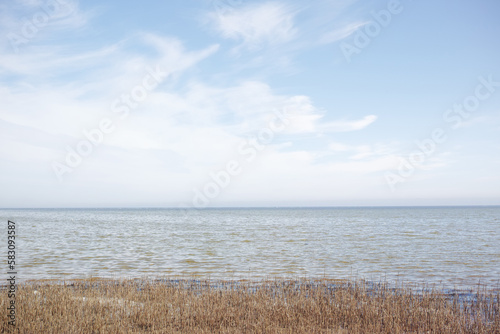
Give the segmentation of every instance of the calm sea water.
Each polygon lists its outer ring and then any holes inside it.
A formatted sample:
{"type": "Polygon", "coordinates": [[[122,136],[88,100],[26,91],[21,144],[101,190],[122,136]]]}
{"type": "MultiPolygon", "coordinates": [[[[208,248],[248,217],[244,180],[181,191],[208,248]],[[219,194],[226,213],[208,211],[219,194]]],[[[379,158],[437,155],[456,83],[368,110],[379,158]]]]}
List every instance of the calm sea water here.
{"type": "Polygon", "coordinates": [[[313,277],[325,275],[336,278],[394,279],[459,286],[470,286],[479,282],[497,286],[500,276],[500,207],[437,207],[433,208],[348,208],[302,209],[216,209],[184,211],[172,209],[58,209],[30,210],[0,210],[0,216],[4,226],[4,255],[7,249],[6,234],[7,219],[15,221],[17,228],[17,267],[20,279],[54,279],[83,278],[91,276],[122,277],[136,277],[170,275],[197,275],[214,278],[258,278],[274,276],[304,276],[313,277]]]}

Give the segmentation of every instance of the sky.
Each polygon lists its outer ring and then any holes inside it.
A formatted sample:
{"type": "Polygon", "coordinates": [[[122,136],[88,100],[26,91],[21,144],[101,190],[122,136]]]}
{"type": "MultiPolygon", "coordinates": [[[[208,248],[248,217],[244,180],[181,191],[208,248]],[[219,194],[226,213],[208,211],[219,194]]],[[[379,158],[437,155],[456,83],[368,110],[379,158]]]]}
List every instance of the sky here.
{"type": "Polygon", "coordinates": [[[149,207],[318,206],[481,205],[500,205],[500,19],[500,1],[327,0],[295,1],[206,0],[140,1],[13,0],[0,3],[0,208],[75,207],[149,207]]]}

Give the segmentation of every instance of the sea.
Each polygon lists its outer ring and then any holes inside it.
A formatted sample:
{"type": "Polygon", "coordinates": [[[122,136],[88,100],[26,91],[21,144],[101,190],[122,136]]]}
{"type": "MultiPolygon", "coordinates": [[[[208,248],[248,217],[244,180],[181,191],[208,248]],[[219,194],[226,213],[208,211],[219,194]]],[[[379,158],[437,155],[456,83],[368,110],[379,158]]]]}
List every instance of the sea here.
{"type": "Polygon", "coordinates": [[[480,284],[498,288],[500,277],[500,206],[484,206],[480,207],[346,207],[324,208],[236,208],[202,209],[123,208],[97,209],[0,209],[0,218],[4,235],[0,247],[4,249],[4,276],[7,275],[7,233],[9,220],[15,223],[15,269],[18,281],[41,280],[67,280],[94,277],[120,278],[171,277],[199,277],[213,279],[325,278],[435,284],[447,287],[465,288],[480,284]]]}

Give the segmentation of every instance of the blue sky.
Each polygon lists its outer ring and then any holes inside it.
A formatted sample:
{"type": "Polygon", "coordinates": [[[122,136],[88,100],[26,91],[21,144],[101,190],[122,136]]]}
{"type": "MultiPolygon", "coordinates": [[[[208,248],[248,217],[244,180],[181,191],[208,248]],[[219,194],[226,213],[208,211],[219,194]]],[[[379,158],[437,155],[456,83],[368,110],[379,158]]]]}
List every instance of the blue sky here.
{"type": "Polygon", "coordinates": [[[500,205],[500,46],[498,42],[500,2],[484,1],[274,1],[212,0],[122,2],[118,1],[20,0],[0,3],[0,165],[0,207],[107,207],[143,206],[166,207],[404,205],[500,205]]]}

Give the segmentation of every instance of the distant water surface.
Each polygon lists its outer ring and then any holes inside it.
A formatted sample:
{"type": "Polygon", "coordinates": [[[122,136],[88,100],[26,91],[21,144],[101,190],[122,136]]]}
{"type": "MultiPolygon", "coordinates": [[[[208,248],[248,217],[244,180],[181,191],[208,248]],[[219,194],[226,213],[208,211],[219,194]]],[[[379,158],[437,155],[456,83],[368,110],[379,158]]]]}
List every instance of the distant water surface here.
{"type": "Polygon", "coordinates": [[[479,282],[497,286],[500,278],[500,207],[419,207],[415,208],[325,208],[303,209],[220,209],[194,210],[158,209],[16,209],[0,210],[5,237],[8,218],[16,222],[18,235],[17,248],[18,271],[20,279],[42,279],[83,278],[91,276],[122,277],[136,277],[170,275],[197,275],[214,278],[261,278],[273,276],[302,276],[313,277],[325,275],[336,278],[399,279],[416,282],[440,283],[450,286],[470,286],[479,282]]]}

